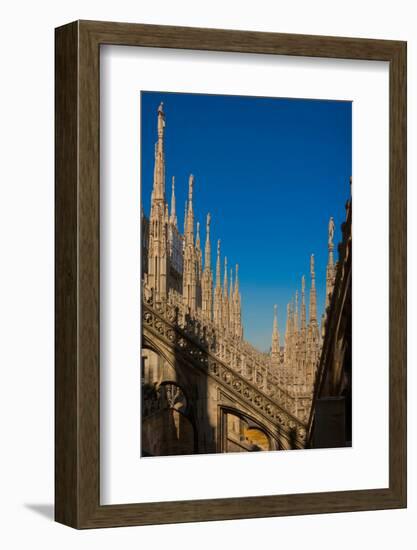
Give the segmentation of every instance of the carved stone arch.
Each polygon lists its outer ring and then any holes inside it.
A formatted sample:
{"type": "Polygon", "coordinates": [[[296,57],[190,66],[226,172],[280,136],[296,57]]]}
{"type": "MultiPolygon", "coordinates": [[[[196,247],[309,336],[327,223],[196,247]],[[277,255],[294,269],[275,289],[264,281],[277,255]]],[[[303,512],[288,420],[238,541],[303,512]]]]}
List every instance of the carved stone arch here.
{"type": "Polygon", "coordinates": [[[220,452],[237,452],[259,450],[279,450],[284,447],[281,445],[276,433],[263,422],[247,412],[235,407],[227,406],[222,405],[219,411],[219,448],[220,452]],[[251,448],[251,442],[247,440],[248,432],[256,430],[264,434],[268,441],[268,448],[263,447],[258,449],[251,448]],[[240,440],[238,441],[236,437],[232,437],[230,431],[230,423],[228,426],[230,416],[240,418],[247,426],[247,430],[239,434],[240,440]]]}
{"type": "MultiPolygon", "coordinates": [[[[158,355],[162,357],[172,370],[172,373],[176,373],[177,383],[184,387],[188,386],[188,375],[189,369],[186,360],[180,357],[174,348],[160,341],[152,335],[148,336],[143,333],[142,346],[142,350],[149,349],[158,355]]],[[[171,376],[165,376],[164,378],[173,380],[173,377],[171,373],[171,376]]],[[[187,390],[190,398],[190,392],[187,390]]]]}
{"type": "Polygon", "coordinates": [[[149,398],[155,400],[155,404],[150,410],[144,395],[142,410],[143,414],[142,423],[142,456],[159,456],[193,454],[198,453],[198,435],[194,412],[184,390],[177,381],[165,380],[154,387],[154,394],[149,398]]]}

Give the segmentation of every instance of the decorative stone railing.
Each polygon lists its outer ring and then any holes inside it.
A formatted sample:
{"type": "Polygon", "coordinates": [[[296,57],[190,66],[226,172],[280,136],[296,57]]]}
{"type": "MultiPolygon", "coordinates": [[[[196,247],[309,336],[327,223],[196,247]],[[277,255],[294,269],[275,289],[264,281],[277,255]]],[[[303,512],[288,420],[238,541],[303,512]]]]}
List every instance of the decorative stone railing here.
{"type": "Polygon", "coordinates": [[[209,323],[203,323],[194,316],[192,318],[179,307],[166,301],[154,301],[153,293],[144,287],[143,298],[143,325],[159,338],[179,351],[196,366],[228,388],[233,393],[255,408],[259,413],[271,421],[279,425],[283,432],[294,438],[295,445],[300,448],[305,446],[306,436],[306,425],[289,412],[293,405],[293,399],[288,392],[276,386],[271,376],[263,374],[260,386],[256,377],[259,372],[259,362],[243,352],[238,343],[218,336],[216,329],[209,323]]]}

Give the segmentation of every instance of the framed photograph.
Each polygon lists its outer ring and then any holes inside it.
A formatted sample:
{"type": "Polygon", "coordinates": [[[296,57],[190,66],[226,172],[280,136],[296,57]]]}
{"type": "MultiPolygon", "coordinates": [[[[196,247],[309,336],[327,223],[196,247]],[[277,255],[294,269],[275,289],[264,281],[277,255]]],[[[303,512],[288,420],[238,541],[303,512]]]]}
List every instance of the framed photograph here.
{"type": "Polygon", "coordinates": [[[396,508],[406,507],[406,42],[84,21],[76,21],[56,30],[56,520],[75,529],[396,508]]]}

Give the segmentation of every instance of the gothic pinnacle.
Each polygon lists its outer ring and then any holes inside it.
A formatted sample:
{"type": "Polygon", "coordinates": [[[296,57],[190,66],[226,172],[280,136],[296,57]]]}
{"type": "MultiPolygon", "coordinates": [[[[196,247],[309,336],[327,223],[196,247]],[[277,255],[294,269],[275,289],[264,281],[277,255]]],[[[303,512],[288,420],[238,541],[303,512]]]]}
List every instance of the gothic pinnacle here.
{"type": "Polygon", "coordinates": [[[235,271],[235,282],[234,293],[237,297],[237,295],[239,291],[239,277],[238,279],[239,266],[240,265],[236,264],[235,271]]]}
{"type": "Polygon", "coordinates": [[[310,265],[310,271],[312,282],[315,281],[315,275],[314,258],[314,254],[311,254],[310,265]]]}
{"type": "Polygon", "coordinates": [[[314,258],[314,254],[311,255],[310,264],[311,281],[310,296],[310,322],[312,321],[317,322],[316,296],[315,277],[314,258]]]}
{"type": "Polygon", "coordinates": [[[274,313],[273,328],[272,337],[271,358],[273,366],[277,367],[279,362],[280,340],[278,328],[277,311],[277,306],[275,303],[274,308],[274,313]]]}
{"type": "Polygon", "coordinates": [[[327,310],[330,304],[330,298],[333,291],[335,275],[335,271],[333,254],[334,246],[333,240],[334,236],[334,221],[332,216],[329,221],[328,228],[328,260],[326,272],[326,298],[325,309],[327,310]]]}
{"type": "Polygon", "coordinates": [[[194,178],[193,174],[190,174],[189,179],[189,184],[188,199],[191,206],[192,204],[193,188],[194,182],[194,178]]]}
{"type": "Polygon", "coordinates": [[[171,205],[171,212],[170,219],[171,223],[175,226],[177,226],[176,206],[175,191],[175,178],[176,177],[172,176],[172,184],[171,205]]]}
{"type": "Polygon", "coordinates": [[[152,195],[152,203],[155,201],[161,201],[165,200],[165,169],[164,146],[164,139],[165,117],[163,110],[163,104],[161,103],[158,109],[158,114],[157,129],[158,139],[155,148],[154,177],[152,195]]]}
{"type": "Polygon", "coordinates": [[[210,226],[211,218],[210,213],[207,214],[206,225],[206,233],[205,254],[205,266],[204,264],[205,270],[211,271],[211,254],[210,233],[210,226]]]}
{"type": "Polygon", "coordinates": [[[226,299],[227,298],[228,288],[228,284],[227,279],[228,275],[227,270],[227,257],[225,257],[224,262],[224,275],[223,294],[226,299]]]}
{"type": "Polygon", "coordinates": [[[306,315],[305,294],[305,277],[303,274],[301,281],[301,331],[304,331],[306,326],[306,315]]]}
{"type": "Polygon", "coordinates": [[[196,246],[199,250],[200,248],[200,222],[197,221],[196,228],[196,246]]]}
{"type": "Polygon", "coordinates": [[[219,238],[217,244],[217,252],[216,271],[216,287],[221,287],[221,265],[220,250],[220,246],[221,242],[219,238]]]}

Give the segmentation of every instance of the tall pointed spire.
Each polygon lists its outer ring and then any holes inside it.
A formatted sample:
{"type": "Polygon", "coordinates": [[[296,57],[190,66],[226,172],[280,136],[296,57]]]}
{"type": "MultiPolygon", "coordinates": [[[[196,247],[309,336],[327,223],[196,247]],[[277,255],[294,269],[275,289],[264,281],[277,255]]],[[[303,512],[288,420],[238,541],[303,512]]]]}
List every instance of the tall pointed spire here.
{"type": "Polygon", "coordinates": [[[271,358],[271,362],[272,366],[276,368],[279,366],[280,350],[280,338],[278,328],[277,310],[277,306],[275,303],[274,308],[274,315],[273,326],[272,337],[271,358]]]}
{"type": "Polygon", "coordinates": [[[311,281],[310,296],[310,300],[309,323],[307,331],[306,357],[305,360],[305,379],[310,392],[312,391],[314,380],[314,378],[320,354],[320,332],[317,317],[317,302],[315,282],[315,277],[314,256],[312,253],[310,263],[311,281]]]}
{"type": "Polygon", "coordinates": [[[188,209],[187,200],[185,201],[184,216],[184,240],[187,230],[187,213],[188,209]]]}
{"type": "Polygon", "coordinates": [[[196,289],[196,303],[197,307],[202,307],[202,277],[203,273],[202,254],[200,235],[200,224],[201,223],[197,222],[196,235],[196,242],[195,251],[197,268],[196,281],[197,288],[196,289]]]}
{"type": "Polygon", "coordinates": [[[194,179],[192,173],[189,178],[188,207],[186,218],[186,223],[184,239],[184,259],[183,282],[183,293],[184,303],[189,307],[191,311],[195,311],[199,303],[199,297],[197,290],[197,286],[199,282],[199,275],[197,271],[199,259],[194,246],[194,217],[192,200],[194,179]]]}
{"type": "Polygon", "coordinates": [[[239,338],[243,338],[243,330],[241,318],[241,298],[239,290],[239,266],[240,265],[236,264],[235,273],[235,281],[233,293],[234,320],[234,329],[235,335],[239,338]]]}
{"type": "Polygon", "coordinates": [[[216,271],[216,287],[222,288],[221,287],[221,263],[220,246],[221,242],[219,238],[217,245],[217,252],[216,271]]]}
{"type": "Polygon", "coordinates": [[[288,302],[287,307],[286,327],[285,334],[285,350],[284,348],[285,356],[285,365],[288,369],[291,367],[292,337],[292,315],[291,306],[288,302]]]}
{"type": "Polygon", "coordinates": [[[175,178],[173,175],[172,180],[172,185],[171,202],[171,206],[170,223],[177,227],[176,203],[175,192],[175,178]]]}
{"type": "Polygon", "coordinates": [[[224,266],[223,294],[222,299],[222,319],[224,328],[227,329],[229,328],[229,309],[228,286],[228,274],[227,261],[227,257],[225,257],[224,266]]]}
{"type": "Polygon", "coordinates": [[[305,332],[306,326],[306,314],[305,293],[305,277],[303,274],[301,281],[301,333],[305,332]]]}
{"type": "Polygon", "coordinates": [[[235,279],[234,294],[235,296],[239,294],[239,266],[240,265],[236,264],[235,271],[235,279]]]}
{"type": "Polygon", "coordinates": [[[207,214],[206,225],[206,232],[205,253],[205,263],[204,267],[206,271],[207,267],[211,272],[211,254],[210,233],[210,226],[211,218],[210,213],[207,214]]]}
{"type": "Polygon", "coordinates": [[[295,300],[294,319],[294,331],[297,332],[298,332],[299,328],[298,323],[298,290],[296,290],[295,296],[295,300]]]}
{"type": "Polygon", "coordinates": [[[213,314],[214,322],[220,327],[222,324],[222,301],[221,278],[221,263],[220,242],[220,238],[217,243],[217,249],[216,272],[216,283],[214,295],[214,301],[213,314]]]}
{"type": "Polygon", "coordinates": [[[230,276],[229,297],[229,322],[231,330],[234,332],[235,324],[234,306],[233,293],[233,270],[234,269],[230,268],[230,276]]]}
{"type": "Polygon", "coordinates": [[[194,176],[190,173],[189,179],[188,202],[187,219],[186,234],[185,236],[189,243],[193,245],[194,239],[194,223],[193,200],[193,196],[194,176]]]}
{"type": "Polygon", "coordinates": [[[224,260],[224,271],[223,290],[223,295],[227,300],[228,296],[228,278],[227,261],[227,257],[225,257],[224,260]]]}
{"type": "Polygon", "coordinates": [[[196,252],[198,268],[198,277],[201,278],[202,274],[202,252],[201,248],[200,231],[200,224],[201,223],[197,222],[196,231],[196,252]]]}
{"type": "Polygon", "coordinates": [[[152,197],[154,201],[165,201],[165,169],[164,146],[165,115],[163,111],[163,103],[161,103],[158,108],[157,125],[158,140],[155,146],[155,154],[154,177],[152,197]]]}
{"type": "Polygon", "coordinates": [[[167,295],[168,285],[168,268],[167,261],[169,250],[167,224],[168,220],[167,207],[165,200],[165,174],[164,141],[165,116],[163,110],[163,104],[161,103],[158,109],[157,116],[157,133],[158,137],[155,147],[155,157],[153,187],[151,198],[151,203],[149,227],[148,268],[148,283],[150,287],[154,289],[156,300],[165,299],[167,295]]]}
{"type": "Polygon", "coordinates": [[[210,232],[210,223],[211,219],[210,214],[208,212],[206,222],[206,231],[205,254],[204,269],[202,279],[202,306],[203,314],[207,319],[212,320],[213,295],[213,280],[211,268],[211,255],[210,232]]]}
{"type": "Polygon", "coordinates": [[[200,232],[200,223],[201,222],[197,221],[196,228],[196,247],[200,249],[201,249],[200,232]]]}
{"type": "Polygon", "coordinates": [[[310,295],[310,310],[309,312],[310,322],[313,321],[317,322],[317,300],[316,296],[315,277],[314,254],[311,254],[310,265],[311,282],[310,295]]]}
{"type": "Polygon", "coordinates": [[[328,230],[328,260],[326,272],[326,302],[325,307],[327,311],[328,306],[329,308],[331,295],[333,291],[335,279],[335,271],[333,254],[334,246],[333,240],[334,236],[334,226],[335,228],[333,217],[331,217],[329,221],[328,230]]]}

